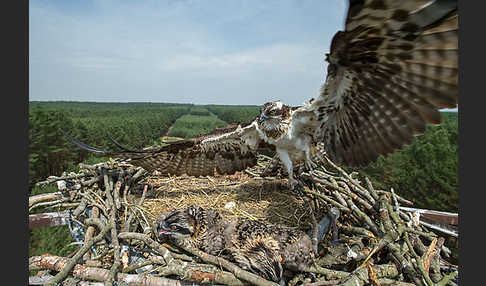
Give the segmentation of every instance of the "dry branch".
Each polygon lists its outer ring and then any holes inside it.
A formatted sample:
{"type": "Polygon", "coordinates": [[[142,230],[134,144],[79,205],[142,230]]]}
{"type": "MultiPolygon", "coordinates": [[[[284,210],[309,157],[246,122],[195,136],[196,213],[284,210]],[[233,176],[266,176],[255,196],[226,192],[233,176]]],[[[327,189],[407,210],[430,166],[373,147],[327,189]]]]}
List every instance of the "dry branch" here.
{"type": "MultiPolygon", "coordinates": [[[[117,281],[120,282],[131,283],[128,285],[149,286],[170,286],[189,285],[180,281],[163,278],[150,275],[136,275],[120,273],[117,277],[117,281]]],[[[45,255],[41,256],[34,256],[29,259],[29,269],[47,269],[62,272],[67,268],[69,261],[67,258],[56,256],[45,255]]],[[[111,271],[105,269],[85,266],[81,264],[76,264],[71,267],[73,277],[85,280],[103,281],[107,281],[111,271]]],[[[56,285],[51,283],[46,284],[49,285],[56,285]]]]}
{"type": "Polygon", "coordinates": [[[81,257],[88,251],[93,244],[103,239],[104,235],[113,227],[109,224],[103,227],[98,235],[84,244],[82,248],[68,261],[64,265],[58,274],[51,279],[47,284],[49,286],[54,286],[62,280],[67,277],[68,274],[81,257]]]}

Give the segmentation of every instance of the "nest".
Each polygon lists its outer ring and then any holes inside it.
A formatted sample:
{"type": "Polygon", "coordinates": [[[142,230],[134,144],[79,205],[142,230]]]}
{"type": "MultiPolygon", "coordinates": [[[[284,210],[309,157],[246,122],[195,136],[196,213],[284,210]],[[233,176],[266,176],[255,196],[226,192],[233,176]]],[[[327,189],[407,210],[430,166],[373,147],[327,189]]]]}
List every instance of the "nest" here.
{"type": "Polygon", "coordinates": [[[419,223],[413,214],[399,209],[399,205],[410,205],[411,203],[393,192],[375,190],[367,178],[358,179],[355,173],[348,174],[326,158],[326,164],[317,170],[300,175],[309,184],[298,191],[288,189],[287,180],[282,176],[265,177],[261,175],[271,159],[261,154],[255,167],[229,176],[211,176],[196,178],[187,176],[163,177],[123,162],[111,161],[94,165],[80,165],[82,171],[57,177],[52,176],[37,185],[58,184],[58,192],[29,197],[29,211],[55,208],[57,212],[30,215],[30,227],[68,224],[74,239],[79,242],[80,248],[66,258],[48,254],[29,257],[29,270],[39,270],[38,275],[29,278],[31,285],[63,283],[73,285],[110,285],[114,281],[131,285],[181,285],[185,283],[239,285],[277,285],[240,268],[235,264],[220,257],[210,255],[181,242],[177,245],[160,244],[155,235],[154,222],[161,213],[194,205],[215,210],[228,219],[239,217],[261,220],[269,224],[278,224],[306,231],[313,227],[313,215],[318,219],[327,214],[331,207],[340,210],[341,214],[337,222],[337,232],[331,230],[319,244],[319,254],[314,267],[305,272],[287,274],[285,284],[292,285],[307,283],[314,285],[430,285],[436,283],[443,285],[455,285],[459,268],[447,262],[449,251],[443,244],[444,239],[419,223]]]}

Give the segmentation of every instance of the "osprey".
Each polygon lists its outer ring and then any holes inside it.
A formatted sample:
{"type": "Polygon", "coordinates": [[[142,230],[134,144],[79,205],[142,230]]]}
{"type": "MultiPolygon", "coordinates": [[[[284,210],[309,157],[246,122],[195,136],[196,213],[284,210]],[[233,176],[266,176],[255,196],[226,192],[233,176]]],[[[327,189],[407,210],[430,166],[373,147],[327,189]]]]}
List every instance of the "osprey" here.
{"type": "Polygon", "coordinates": [[[330,228],[330,223],[336,220],[335,213],[325,215],[317,225],[318,232],[315,247],[312,241],[312,230],[308,233],[285,226],[266,224],[260,221],[240,217],[232,220],[223,218],[218,212],[212,209],[205,209],[199,206],[192,206],[182,209],[177,209],[160,215],[156,221],[157,236],[163,241],[172,242],[177,239],[188,241],[190,245],[213,255],[222,256],[234,261],[241,267],[273,282],[279,282],[283,275],[283,268],[295,271],[304,271],[314,264],[314,260],[317,255],[317,243],[321,241],[330,228]]]}
{"type": "Polygon", "coordinates": [[[345,30],[337,32],[332,39],[330,50],[325,59],[328,63],[326,79],[318,96],[298,107],[289,107],[280,101],[265,103],[255,121],[219,129],[197,137],[143,150],[130,150],[118,144],[122,151],[114,152],[94,148],[69,137],[81,148],[125,159],[131,159],[131,163],[149,170],[158,169],[163,173],[179,175],[184,173],[195,176],[219,174],[231,174],[256,164],[256,149],[269,148],[274,150],[285,167],[292,187],[297,184],[293,171],[295,163],[303,162],[310,169],[316,166],[313,160],[317,144],[322,144],[331,161],[344,166],[364,166],[374,161],[381,155],[385,156],[412,143],[413,136],[424,133],[427,124],[439,124],[441,120],[440,108],[457,108],[458,96],[458,26],[457,0],[424,0],[404,1],[382,0],[350,0],[345,23],[345,30]]]}

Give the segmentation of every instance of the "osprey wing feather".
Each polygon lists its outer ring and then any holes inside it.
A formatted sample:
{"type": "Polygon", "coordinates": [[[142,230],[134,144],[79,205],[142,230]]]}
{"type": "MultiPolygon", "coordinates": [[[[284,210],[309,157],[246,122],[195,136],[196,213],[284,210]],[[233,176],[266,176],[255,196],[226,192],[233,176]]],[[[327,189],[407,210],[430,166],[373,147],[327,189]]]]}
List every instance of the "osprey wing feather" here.
{"type": "Polygon", "coordinates": [[[179,175],[186,174],[193,176],[199,176],[214,175],[215,171],[219,174],[233,174],[237,171],[243,170],[256,164],[257,159],[255,150],[261,146],[260,138],[255,127],[255,122],[239,125],[216,129],[209,133],[192,138],[169,143],[165,146],[160,147],[156,147],[140,150],[130,150],[122,146],[115,142],[122,150],[118,152],[98,149],[87,145],[73,138],[65,133],[71,141],[83,149],[109,156],[126,160],[129,159],[131,164],[142,167],[147,170],[152,170],[156,169],[165,174],[179,175]]]}
{"type": "Polygon", "coordinates": [[[457,108],[458,94],[458,24],[457,1],[447,0],[424,1],[363,0],[350,2],[344,31],[337,32],[333,38],[327,59],[329,63],[327,77],[318,97],[296,111],[295,115],[314,112],[314,119],[307,124],[314,129],[314,141],[323,143],[330,157],[334,162],[348,166],[364,166],[376,160],[379,155],[386,155],[411,143],[414,135],[423,133],[427,123],[437,124],[441,122],[440,108],[457,108]]]}

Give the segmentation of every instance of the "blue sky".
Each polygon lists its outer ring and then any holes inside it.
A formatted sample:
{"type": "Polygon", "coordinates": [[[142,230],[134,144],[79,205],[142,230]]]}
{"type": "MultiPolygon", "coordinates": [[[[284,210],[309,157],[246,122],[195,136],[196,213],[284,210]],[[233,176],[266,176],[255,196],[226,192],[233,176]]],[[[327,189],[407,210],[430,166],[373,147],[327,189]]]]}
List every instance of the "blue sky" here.
{"type": "Polygon", "coordinates": [[[325,79],[327,65],[324,61],[324,54],[328,52],[330,41],[335,32],[343,29],[347,2],[343,0],[121,0],[88,0],[78,1],[56,0],[29,0],[29,100],[97,101],[102,102],[163,102],[209,104],[262,104],[268,101],[281,100],[287,104],[296,106],[318,95],[319,89],[325,79]]]}
{"type": "Polygon", "coordinates": [[[344,0],[264,0],[216,0],[127,1],[93,0],[74,1],[58,0],[31,0],[29,8],[29,88],[30,100],[109,101],[133,101],[174,102],[204,104],[261,104],[267,101],[280,99],[291,105],[299,105],[318,94],[319,88],[325,79],[326,67],[323,55],[328,52],[330,40],[336,31],[343,28],[346,5],[344,0]]]}

